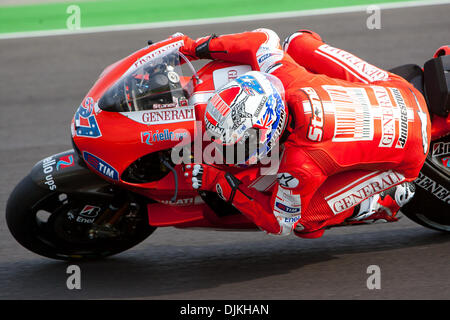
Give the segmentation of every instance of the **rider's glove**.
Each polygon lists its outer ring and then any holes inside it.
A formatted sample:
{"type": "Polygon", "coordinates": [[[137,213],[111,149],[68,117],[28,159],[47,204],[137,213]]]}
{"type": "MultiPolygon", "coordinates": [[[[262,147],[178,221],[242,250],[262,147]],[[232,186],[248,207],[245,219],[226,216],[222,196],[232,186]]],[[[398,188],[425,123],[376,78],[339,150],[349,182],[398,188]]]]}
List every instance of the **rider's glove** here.
{"type": "Polygon", "coordinates": [[[211,59],[211,53],[209,49],[209,45],[211,40],[217,37],[215,34],[208,36],[204,37],[194,40],[189,37],[183,34],[182,37],[184,44],[180,49],[182,53],[188,56],[200,59],[211,59]]]}
{"type": "Polygon", "coordinates": [[[191,183],[193,188],[197,190],[215,191],[215,185],[219,177],[223,176],[224,172],[220,170],[215,167],[209,165],[199,164],[189,164],[184,166],[184,174],[187,179],[189,183],[191,183]]]}
{"type": "MultiPolygon", "coordinates": [[[[232,203],[241,183],[236,177],[229,173],[221,170],[213,166],[204,164],[192,164],[184,166],[185,176],[194,189],[215,192],[224,200],[230,203],[232,203]]],[[[246,195],[250,199],[250,198],[246,195]]]]}

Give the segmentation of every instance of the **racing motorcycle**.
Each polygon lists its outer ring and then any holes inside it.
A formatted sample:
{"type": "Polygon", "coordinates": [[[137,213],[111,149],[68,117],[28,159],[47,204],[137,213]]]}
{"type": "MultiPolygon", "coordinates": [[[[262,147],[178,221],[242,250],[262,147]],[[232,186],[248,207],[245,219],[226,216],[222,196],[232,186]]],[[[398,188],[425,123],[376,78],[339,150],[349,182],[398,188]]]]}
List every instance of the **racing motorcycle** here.
{"type": "MultiPolygon", "coordinates": [[[[179,50],[183,40],[169,39],[156,43],[152,43],[108,67],[103,71],[78,108],[71,123],[73,149],[52,155],[38,162],[14,189],[7,202],[6,219],[10,232],[21,245],[35,253],[49,258],[69,260],[98,258],[113,255],[131,248],[151,235],[157,227],[206,228],[217,230],[259,230],[251,221],[215,193],[195,191],[183,177],[182,165],[173,161],[175,149],[180,157],[191,158],[196,151],[191,149],[192,140],[202,136],[202,129],[196,121],[203,118],[207,102],[215,90],[244,73],[250,71],[250,66],[218,61],[209,62],[197,70],[179,50]]],[[[430,142],[430,151],[422,171],[416,182],[416,196],[401,210],[406,216],[424,226],[450,233],[449,134],[430,142]]],[[[446,117],[450,103],[450,55],[443,55],[426,62],[424,69],[414,65],[405,65],[391,70],[410,81],[426,95],[429,103],[430,113],[446,117]]],[[[270,192],[277,175],[267,175],[259,179],[254,187],[262,192],[270,192]]]]}

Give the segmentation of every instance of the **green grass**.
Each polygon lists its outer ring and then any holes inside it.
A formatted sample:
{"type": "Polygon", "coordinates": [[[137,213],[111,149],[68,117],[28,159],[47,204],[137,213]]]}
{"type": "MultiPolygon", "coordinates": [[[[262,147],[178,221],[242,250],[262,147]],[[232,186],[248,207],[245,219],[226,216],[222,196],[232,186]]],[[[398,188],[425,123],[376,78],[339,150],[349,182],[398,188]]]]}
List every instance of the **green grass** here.
{"type": "Polygon", "coordinates": [[[65,12],[70,4],[79,6],[81,13],[81,28],[112,25],[141,23],[221,17],[289,11],[371,4],[378,4],[390,2],[404,2],[409,0],[322,0],[278,0],[274,1],[252,0],[232,0],[218,1],[196,0],[173,0],[169,1],[151,0],[98,0],[100,1],[55,3],[15,6],[0,6],[0,33],[5,33],[44,30],[66,29],[66,21],[71,14],[65,12]]]}

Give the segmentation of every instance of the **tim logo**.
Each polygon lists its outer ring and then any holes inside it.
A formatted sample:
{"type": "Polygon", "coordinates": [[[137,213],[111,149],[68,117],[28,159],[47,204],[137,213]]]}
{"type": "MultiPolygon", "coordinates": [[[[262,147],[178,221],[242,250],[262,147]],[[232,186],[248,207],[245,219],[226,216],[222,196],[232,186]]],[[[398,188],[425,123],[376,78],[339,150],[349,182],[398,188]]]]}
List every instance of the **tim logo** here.
{"type": "Polygon", "coordinates": [[[90,153],[85,151],[84,153],[83,151],[83,157],[86,162],[92,167],[100,173],[105,176],[113,180],[119,181],[119,174],[117,170],[107,163],[101,159],[94,155],[90,153]]]}
{"type": "Polygon", "coordinates": [[[74,164],[74,159],[72,154],[65,156],[60,158],[56,165],[56,170],[58,170],[73,166],[74,164]]]}
{"type": "Polygon", "coordinates": [[[296,208],[290,207],[286,205],[279,202],[276,202],[276,207],[281,210],[288,213],[298,213],[300,210],[300,208],[296,208]]]}

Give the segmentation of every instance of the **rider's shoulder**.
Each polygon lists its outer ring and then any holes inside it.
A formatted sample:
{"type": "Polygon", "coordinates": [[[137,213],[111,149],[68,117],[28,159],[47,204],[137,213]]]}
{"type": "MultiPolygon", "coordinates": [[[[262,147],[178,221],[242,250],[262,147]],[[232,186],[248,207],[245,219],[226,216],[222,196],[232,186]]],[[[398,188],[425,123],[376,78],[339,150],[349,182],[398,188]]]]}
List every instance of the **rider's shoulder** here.
{"type": "Polygon", "coordinates": [[[278,35],[274,30],[266,28],[259,28],[252,31],[255,32],[261,32],[266,34],[268,38],[268,40],[273,40],[279,43],[280,39],[278,35]]]}

